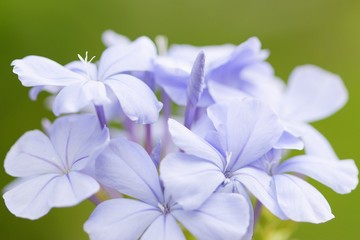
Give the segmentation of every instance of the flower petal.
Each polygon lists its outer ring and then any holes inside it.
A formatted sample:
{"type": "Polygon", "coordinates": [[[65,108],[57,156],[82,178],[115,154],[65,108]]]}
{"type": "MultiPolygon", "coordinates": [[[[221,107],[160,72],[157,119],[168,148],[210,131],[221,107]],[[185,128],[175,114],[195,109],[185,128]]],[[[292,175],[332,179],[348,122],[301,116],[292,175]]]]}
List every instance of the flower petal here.
{"type": "Polygon", "coordinates": [[[158,209],[143,202],[129,199],[112,199],[99,204],[84,225],[84,230],[90,235],[90,239],[95,240],[99,240],[138,239],[152,222],[162,214],[158,209]]]}
{"type": "Polygon", "coordinates": [[[270,150],[278,141],[283,132],[283,128],[279,121],[277,116],[273,113],[269,107],[259,101],[251,99],[245,99],[241,101],[235,100],[219,104],[213,105],[208,108],[208,114],[216,129],[223,135],[226,142],[226,150],[232,157],[228,169],[232,169],[235,170],[256,160],[270,150]]]}
{"type": "Polygon", "coordinates": [[[284,105],[281,114],[285,119],[305,122],[311,122],[325,118],[333,114],[344,106],[348,99],[348,93],[341,79],[338,75],[333,74],[313,65],[304,65],[294,69],[289,79],[288,88],[285,94],[284,101],[283,100],[284,105]]]}
{"type": "Polygon", "coordinates": [[[277,168],[277,173],[294,172],[302,174],[312,178],[331,188],[336,192],[342,194],[348,193],[355,189],[358,183],[358,170],[353,160],[345,160],[333,161],[333,159],[329,159],[310,156],[306,155],[301,155],[303,156],[298,156],[288,159],[277,168]]]}
{"type": "Polygon", "coordinates": [[[103,32],[102,37],[102,41],[104,44],[104,45],[108,47],[118,44],[126,45],[130,43],[130,40],[126,37],[115,32],[111,30],[107,30],[103,32]]]}
{"type": "Polygon", "coordinates": [[[109,86],[118,99],[123,110],[126,115],[132,120],[142,124],[147,123],[153,123],[158,119],[159,113],[162,107],[162,103],[158,101],[155,95],[147,85],[138,79],[129,75],[120,74],[110,78],[106,80],[105,84],[109,86]]]}
{"type": "Polygon", "coordinates": [[[105,50],[102,55],[99,64],[98,80],[103,81],[108,79],[108,78],[120,73],[132,71],[148,71],[152,69],[152,61],[155,56],[156,58],[156,49],[154,44],[149,38],[145,37],[140,37],[133,42],[129,44],[117,44],[110,47],[105,50]]]}
{"type": "Polygon", "coordinates": [[[221,169],[212,162],[195,156],[182,153],[173,153],[166,156],[161,162],[160,167],[161,179],[163,180],[165,188],[179,204],[185,209],[196,209],[212,194],[223,181],[225,177],[221,169]]]}
{"type": "Polygon", "coordinates": [[[3,196],[4,200],[7,207],[12,213],[18,217],[25,218],[33,220],[37,219],[47,214],[51,207],[48,203],[48,201],[54,189],[55,184],[59,174],[44,174],[43,175],[37,176],[21,183],[12,188],[7,192],[3,196]]]}
{"type": "Polygon", "coordinates": [[[59,174],[63,172],[64,167],[60,157],[55,150],[52,144],[47,136],[38,130],[34,130],[26,133],[14,144],[8,153],[5,159],[4,166],[7,173],[13,176],[18,177],[26,177],[50,173],[59,174]]]}
{"type": "Polygon", "coordinates": [[[78,84],[74,84],[64,87],[59,93],[56,97],[53,104],[53,108],[54,114],[58,116],[58,115],[66,113],[74,113],[78,112],[88,105],[91,104],[100,105],[105,104],[111,102],[107,95],[106,90],[104,83],[97,81],[91,81],[93,80],[78,84]]]}
{"type": "Polygon", "coordinates": [[[281,219],[286,219],[286,217],[282,211],[279,207],[274,190],[274,187],[272,183],[272,178],[264,172],[250,167],[246,167],[248,168],[243,168],[233,173],[235,179],[243,184],[249,192],[250,192],[269,210],[275,215],[281,219]]]}
{"type": "Polygon", "coordinates": [[[64,207],[73,206],[79,203],[88,198],[100,190],[100,186],[96,180],[89,176],[78,172],[69,172],[69,173],[57,178],[54,182],[53,191],[49,197],[48,202],[49,206],[54,207],[64,207]]]}
{"type": "Polygon", "coordinates": [[[165,215],[159,216],[148,228],[144,234],[142,236],[140,240],[169,240],[167,239],[176,240],[185,240],[184,234],[174,218],[171,214],[167,214],[165,215]]]}
{"type": "Polygon", "coordinates": [[[53,123],[49,133],[51,141],[61,159],[68,170],[81,170],[93,161],[97,156],[101,150],[105,147],[109,140],[108,128],[101,129],[100,125],[96,116],[85,114],[83,115],[76,115],[59,118],[53,123]]]}
{"type": "Polygon", "coordinates": [[[297,177],[286,174],[282,174],[280,175],[275,175],[273,178],[276,190],[277,200],[281,209],[288,218],[295,221],[303,222],[320,223],[328,221],[334,217],[332,213],[329,205],[325,198],[312,186],[303,180],[297,177]]]}
{"type": "Polygon", "coordinates": [[[210,240],[235,239],[241,239],[245,234],[249,225],[250,218],[249,213],[249,206],[245,198],[238,194],[226,193],[215,193],[198,209],[191,211],[178,210],[173,211],[173,215],[195,236],[199,239],[210,240]]]}
{"type": "Polygon", "coordinates": [[[96,164],[96,171],[97,177],[102,184],[115,189],[122,193],[144,201],[155,206],[160,202],[163,202],[163,195],[159,179],[157,170],[150,157],[141,146],[122,138],[117,138],[112,140],[108,146],[97,159],[96,164]]]}
{"type": "Polygon", "coordinates": [[[177,146],[188,154],[194,155],[200,158],[202,158],[212,162],[221,169],[224,165],[221,155],[216,149],[207,142],[201,138],[196,135],[184,126],[172,119],[169,119],[168,122],[169,130],[172,137],[172,140],[175,144],[177,146]]]}
{"type": "Polygon", "coordinates": [[[10,65],[14,66],[13,72],[19,76],[19,79],[23,85],[28,87],[35,86],[41,86],[45,85],[54,86],[65,86],[76,83],[80,83],[85,80],[79,75],[67,69],[61,65],[49,59],[43,57],[37,56],[28,56],[24,58],[19,60],[14,60],[10,65]]]}

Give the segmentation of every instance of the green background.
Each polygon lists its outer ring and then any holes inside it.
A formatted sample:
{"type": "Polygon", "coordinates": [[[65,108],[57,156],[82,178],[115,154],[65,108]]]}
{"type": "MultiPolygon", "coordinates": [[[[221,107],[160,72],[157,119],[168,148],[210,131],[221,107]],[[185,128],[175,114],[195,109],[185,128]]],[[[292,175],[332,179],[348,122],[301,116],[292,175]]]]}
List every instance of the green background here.
{"type": "MultiPolygon", "coordinates": [[[[103,0],[99,1],[79,0],[64,0],[60,1],[42,0],[0,0],[0,114],[0,158],[4,159],[6,153],[14,142],[26,131],[39,128],[42,117],[52,117],[51,113],[43,108],[43,101],[33,102],[28,99],[28,89],[21,86],[10,66],[11,61],[31,54],[42,55],[64,64],[76,59],[76,54],[88,51],[90,55],[99,56],[104,48],[100,39],[101,33],[107,29],[112,29],[133,39],[142,35],[147,35],[152,38],[159,34],[168,36],[170,43],[187,43],[197,45],[232,43],[237,44],[252,36],[258,36],[262,42],[264,47],[271,50],[270,62],[274,67],[278,76],[285,80],[293,68],[298,65],[312,63],[338,74],[342,77],[350,93],[350,100],[344,108],[333,116],[314,124],[330,141],[341,158],[353,158],[357,163],[360,158],[360,146],[359,142],[360,122],[359,106],[360,102],[360,1],[332,0],[249,0],[245,1],[239,0],[103,0]]],[[[0,239],[20,239],[25,240],[64,239],[75,240],[88,239],[81,226],[94,208],[88,201],[74,208],[53,209],[49,214],[37,221],[18,219],[8,212],[0,200],[0,239]]],[[[338,195],[325,187],[316,185],[329,201],[336,219],[322,225],[300,224],[294,235],[297,239],[316,240],[360,239],[360,191],[356,190],[348,195],[338,195]]],[[[0,187],[4,186],[12,179],[0,169],[0,187]]]]}

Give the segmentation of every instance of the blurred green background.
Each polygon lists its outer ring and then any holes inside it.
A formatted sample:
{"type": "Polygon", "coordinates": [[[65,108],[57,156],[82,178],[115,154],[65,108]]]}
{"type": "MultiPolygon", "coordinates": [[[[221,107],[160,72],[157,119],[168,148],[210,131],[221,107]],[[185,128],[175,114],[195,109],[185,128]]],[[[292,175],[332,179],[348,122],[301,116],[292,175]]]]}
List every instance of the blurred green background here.
{"type": "MultiPolygon", "coordinates": [[[[350,100],[344,109],[327,119],[314,124],[330,141],[341,158],[350,158],[360,160],[359,134],[360,130],[360,0],[324,0],[300,1],[278,0],[146,0],[104,0],[100,1],[80,0],[0,0],[0,77],[1,81],[0,94],[1,113],[0,117],[0,158],[4,159],[5,155],[13,143],[26,131],[39,128],[41,119],[45,117],[52,117],[51,113],[43,108],[43,101],[33,102],[28,98],[28,89],[21,86],[10,66],[11,61],[31,54],[42,55],[64,64],[76,59],[76,54],[88,51],[90,55],[99,56],[104,48],[100,39],[101,33],[107,29],[112,29],[133,39],[146,34],[152,38],[159,34],[168,36],[170,43],[187,43],[197,45],[232,43],[237,44],[252,36],[258,36],[262,42],[264,47],[271,50],[270,62],[274,67],[278,76],[285,80],[293,68],[298,65],[312,63],[338,74],[342,77],[350,93],[350,100]]],[[[18,219],[8,212],[0,200],[0,239],[45,240],[69,239],[79,240],[88,238],[82,229],[83,223],[94,208],[88,201],[74,208],[54,209],[46,216],[37,221],[18,219]]],[[[298,239],[315,240],[360,239],[360,189],[348,195],[338,195],[325,187],[316,185],[329,201],[336,219],[322,225],[300,224],[293,236],[298,239]]],[[[0,187],[4,186],[12,179],[0,170],[0,187]]]]}

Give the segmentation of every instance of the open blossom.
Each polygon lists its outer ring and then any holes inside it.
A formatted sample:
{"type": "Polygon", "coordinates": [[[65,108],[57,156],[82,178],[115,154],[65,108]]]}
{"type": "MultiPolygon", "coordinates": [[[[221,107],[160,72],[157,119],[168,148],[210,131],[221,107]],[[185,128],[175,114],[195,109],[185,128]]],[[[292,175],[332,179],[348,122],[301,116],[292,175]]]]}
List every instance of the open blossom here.
{"type": "Polygon", "coordinates": [[[116,199],[105,201],[98,206],[84,225],[85,230],[93,240],[140,239],[144,240],[151,239],[185,239],[180,226],[175,222],[178,221],[194,235],[200,239],[241,239],[246,232],[249,225],[249,210],[248,205],[244,198],[237,194],[224,194],[220,193],[214,194],[203,204],[194,210],[183,210],[173,199],[170,192],[162,187],[156,167],[150,157],[140,145],[121,138],[111,140],[109,145],[98,158],[96,164],[97,175],[102,184],[136,199],[116,199]]]}
{"type": "Polygon", "coordinates": [[[173,196],[180,205],[187,209],[197,208],[215,191],[219,190],[227,192],[234,192],[247,195],[246,190],[250,191],[272,211],[279,216],[283,216],[277,205],[272,201],[272,197],[266,189],[270,187],[255,179],[268,177],[266,173],[248,166],[261,157],[274,147],[280,139],[283,132],[283,128],[275,114],[264,104],[255,100],[248,99],[241,101],[235,101],[225,105],[215,105],[208,108],[208,115],[214,126],[215,130],[209,132],[205,139],[201,138],[173,120],[169,120],[169,129],[174,143],[185,153],[174,153],[167,155],[161,164],[161,176],[164,180],[166,187],[174,191],[173,196]],[[175,189],[183,189],[176,192],[175,189]]]}
{"type": "MultiPolygon", "coordinates": [[[[325,138],[315,129],[308,124],[308,123],[326,118],[334,113],[343,107],[347,101],[348,97],[347,91],[340,77],[313,65],[304,65],[294,69],[289,78],[287,87],[279,82],[268,86],[268,90],[270,94],[254,97],[269,105],[278,115],[285,127],[285,130],[293,135],[300,137],[304,143],[306,152],[312,155],[323,156],[337,158],[331,147],[325,138]]],[[[217,89],[210,92],[216,102],[220,102],[230,100],[234,98],[244,98],[242,92],[229,86],[221,85],[217,85],[217,89]]]]}
{"type": "Polygon", "coordinates": [[[20,80],[24,86],[35,87],[51,86],[61,88],[54,101],[53,106],[53,110],[56,115],[64,113],[72,113],[77,112],[90,104],[97,106],[101,106],[111,102],[113,96],[119,102],[124,113],[132,120],[141,123],[151,123],[157,120],[162,104],[158,102],[153,92],[139,79],[129,74],[129,72],[148,71],[151,67],[151,61],[156,55],[156,51],[153,43],[147,37],[142,37],[128,45],[119,44],[106,49],[102,55],[98,64],[91,63],[92,59],[83,58],[79,56],[81,61],[76,61],[69,64],[65,67],[47,58],[36,56],[29,56],[22,59],[13,61],[14,73],[18,74],[20,80]]]}
{"type": "Polygon", "coordinates": [[[254,37],[236,47],[232,45],[197,47],[186,45],[175,45],[171,46],[166,56],[160,57],[156,61],[154,69],[156,81],[167,93],[175,103],[184,106],[187,102],[186,95],[187,87],[190,81],[190,75],[192,64],[199,52],[203,51],[206,57],[205,74],[205,89],[197,106],[208,106],[214,102],[209,92],[212,87],[216,89],[218,84],[228,86],[242,91],[244,95],[256,97],[264,94],[268,94],[266,87],[268,83],[272,83],[273,73],[272,67],[268,63],[264,61],[268,55],[267,50],[261,50],[261,45],[259,40],[254,37]]]}
{"type": "Polygon", "coordinates": [[[5,204],[12,213],[19,217],[34,219],[40,218],[48,212],[52,207],[65,207],[75,205],[94,194],[98,191],[100,187],[98,183],[94,178],[94,161],[96,157],[102,149],[107,144],[109,137],[107,128],[101,129],[97,117],[92,115],[80,115],[78,116],[68,116],[57,119],[50,128],[48,136],[37,130],[27,132],[16,142],[7,155],[5,161],[5,169],[7,173],[15,177],[19,177],[21,179],[4,194],[5,204]]]}

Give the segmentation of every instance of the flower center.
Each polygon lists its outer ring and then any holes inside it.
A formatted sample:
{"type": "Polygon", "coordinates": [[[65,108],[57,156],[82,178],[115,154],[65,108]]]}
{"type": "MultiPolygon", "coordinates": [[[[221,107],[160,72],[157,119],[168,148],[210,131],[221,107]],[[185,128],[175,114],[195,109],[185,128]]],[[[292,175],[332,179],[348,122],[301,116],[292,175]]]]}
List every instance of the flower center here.
{"type": "Polygon", "coordinates": [[[170,213],[170,206],[169,208],[168,204],[160,203],[158,203],[158,206],[163,213],[164,215],[170,213]]]}
{"type": "Polygon", "coordinates": [[[79,59],[84,65],[85,72],[89,80],[92,80],[93,79],[90,68],[91,65],[90,64],[95,57],[94,55],[89,61],[88,58],[88,53],[86,50],[85,57],[84,59],[80,54],[77,55],[79,59]]]}

